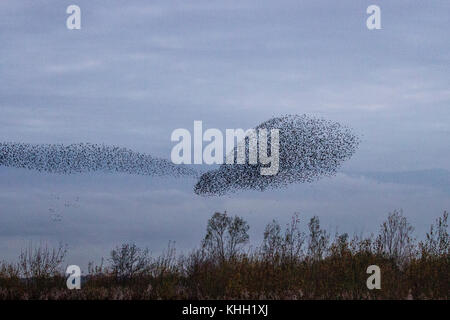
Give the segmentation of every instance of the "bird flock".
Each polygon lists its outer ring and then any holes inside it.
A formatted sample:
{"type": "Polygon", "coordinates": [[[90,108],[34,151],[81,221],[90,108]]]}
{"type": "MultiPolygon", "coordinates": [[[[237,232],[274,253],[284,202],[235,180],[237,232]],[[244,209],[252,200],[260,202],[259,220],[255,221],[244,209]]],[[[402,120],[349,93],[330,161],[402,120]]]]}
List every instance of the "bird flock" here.
{"type": "MultiPolygon", "coordinates": [[[[260,191],[283,187],[293,183],[313,182],[321,177],[334,175],[339,167],[354,154],[359,144],[360,140],[350,129],[335,122],[303,115],[288,115],[273,118],[258,125],[255,129],[279,129],[279,172],[274,175],[260,175],[261,164],[221,164],[218,169],[210,170],[202,174],[186,165],[176,165],[168,160],[137,152],[125,148],[100,144],[81,143],[65,145],[61,144],[35,144],[6,142],[0,144],[0,166],[23,168],[45,172],[61,174],[87,173],[95,171],[112,172],[151,176],[193,177],[198,180],[194,187],[194,194],[208,196],[223,195],[241,190],[256,190],[260,191]]],[[[270,151],[270,137],[267,145],[270,151]]]]}
{"type": "MultiPolygon", "coordinates": [[[[195,193],[201,195],[220,195],[244,189],[263,191],[269,189],[284,187],[292,183],[299,183],[312,182],[324,176],[334,175],[345,160],[349,159],[355,152],[359,144],[359,138],[352,133],[350,129],[335,122],[303,115],[290,115],[286,116],[273,118],[257,126],[256,129],[279,129],[279,172],[275,175],[260,175],[261,164],[223,164],[218,169],[209,171],[202,175],[194,188],[195,193]]],[[[270,139],[267,147],[270,149],[270,139]]]]}
{"type": "Polygon", "coordinates": [[[0,143],[0,165],[19,168],[23,168],[52,173],[64,174],[85,173],[95,171],[112,172],[116,172],[141,175],[158,176],[171,175],[180,177],[183,176],[197,176],[196,171],[183,165],[176,165],[167,160],[136,152],[129,149],[115,146],[109,146],[101,144],[80,143],[67,145],[57,144],[38,144],[16,143],[0,143]]]}

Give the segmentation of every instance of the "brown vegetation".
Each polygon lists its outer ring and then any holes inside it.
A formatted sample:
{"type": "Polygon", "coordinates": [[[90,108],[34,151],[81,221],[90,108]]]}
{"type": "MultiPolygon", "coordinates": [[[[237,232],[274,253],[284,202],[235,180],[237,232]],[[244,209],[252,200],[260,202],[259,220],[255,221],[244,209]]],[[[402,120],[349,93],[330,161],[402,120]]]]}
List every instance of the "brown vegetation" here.
{"type": "Polygon", "coordinates": [[[169,243],[167,250],[157,258],[152,258],[147,248],[139,248],[134,244],[125,244],[112,250],[105,266],[90,264],[87,273],[83,278],[81,290],[68,290],[62,266],[67,250],[62,246],[54,250],[43,246],[35,248],[31,246],[20,254],[18,263],[0,263],[0,299],[448,299],[450,290],[450,243],[448,231],[448,215],[446,211],[431,227],[424,240],[417,243],[412,235],[413,229],[401,211],[394,211],[380,227],[378,235],[366,237],[353,236],[350,240],[348,234],[337,234],[332,238],[328,232],[321,228],[319,218],[313,217],[307,225],[307,232],[301,232],[299,215],[294,215],[284,230],[276,220],[266,226],[262,245],[254,250],[243,251],[249,240],[247,223],[241,217],[232,217],[226,213],[215,213],[208,222],[207,231],[200,248],[186,255],[176,255],[173,244],[169,243]],[[366,270],[369,265],[378,265],[381,270],[381,290],[369,290],[366,286],[367,277],[366,270]]]}

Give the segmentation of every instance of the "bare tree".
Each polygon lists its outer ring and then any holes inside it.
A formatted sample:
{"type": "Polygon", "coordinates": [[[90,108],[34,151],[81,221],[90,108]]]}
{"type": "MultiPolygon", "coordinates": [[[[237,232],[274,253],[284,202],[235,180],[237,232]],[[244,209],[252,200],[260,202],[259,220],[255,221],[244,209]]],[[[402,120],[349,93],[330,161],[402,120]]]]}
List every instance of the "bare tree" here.
{"type": "Polygon", "coordinates": [[[226,212],[222,214],[222,213],[217,212],[208,220],[207,227],[207,232],[203,240],[202,245],[204,249],[214,256],[218,256],[223,259],[225,258],[225,252],[226,232],[228,227],[231,222],[231,218],[227,216],[226,212]]]}
{"type": "Polygon", "coordinates": [[[124,279],[130,279],[136,276],[144,273],[149,270],[150,264],[149,250],[145,248],[146,249],[138,248],[135,244],[127,243],[119,247],[117,247],[111,251],[110,258],[109,260],[111,265],[112,271],[117,278],[124,279]]]}
{"type": "Polygon", "coordinates": [[[47,278],[62,274],[61,267],[67,252],[66,247],[61,244],[56,248],[49,249],[47,245],[40,245],[36,248],[30,243],[29,247],[21,251],[19,258],[19,268],[21,276],[29,279],[34,278],[47,278]]]}
{"type": "Polygon", "coordinates": [[[20,277],[20,270],[17,264],[11,264],[4,261],[0,261],[0,284],[2,278],[16,278],[16,279],[20,277]]]}
{"type": "Polygon", "coordinates": [[[247,243],[249,239],[248,231],[249,227],[248,223],[242,218],[237,216],[231,217],[227,215],[226,211],[222,213],[217,212],[208,220],[207,231],[202,243],[203,249],[205,249],[211,256],[220,258],[222,261],[226,259],[235,257],[245,243],[247,243]]]}
{"type": "Polygon", "coordinates": [[[347,233],[340,234],[336,232],[335,238],[334,241],[331,246],[330,249],[333,253],[337,253],[341,255],[345,252],[350,250],[350,248],[349,237],[347,233]]]}
{"type": "Polygon", "coordinates": [[[314,216],[310,221],[308,225],[309,230],[308,247],[308,255],[315,261],[322,259],[328,247],[330,237],[326,230],[320,228],[320,221],[318,217],[314,216]]]}
{"type": "Polygon", "coordinates": [[[305,239],[305,234],[299,230],[299,225],[300,221],[298,212],[292,216],[291,222],[286,227],[284,234],[281,233],[281,228],[277,221],[274,220],[266,226],[264,234],[263,251],[265,255],[270,257],[273,261],[279,259],[292,261],[301,258],[305,239]]]}
{"type": "Polygon", "coordinates": [[[426,240],[420,243],[420,247],[423,255],[439,256],[444,255],[450,255],[450,239],[448,231],[448,213],[444,210],[443,216],[438,218],[435,223],[430,226],[430,231],[426,235],[426,240]]]}
{"type": "Polygon", "coordinates": [[[275,219],[271,223],[267,224],[264,232],[264,236],[263,245],[262,249],[265,256],[270,258],[272,261],[277,260],[281,257],[282,253],[282,247],[283,241],[281,233],[281,228],[279,224],[275,219]]]}
{"type": "Polygon", "coordinates": [[[399,211],[395,210],[389,214],[387,220],[382,223],[380,227],[380,231],[376,241],[376,248],[379,253],[385,255],[390,258],[393,258],[399,265],[403,265],[410,258],[413,253],[415,240],[412,235],[414,229],[403,214],[401,210],[399,211]]]}
{"type": "Polygon", "coordinates": [[[162,253],[159,257],[155,259],[154,263],[152,265],[152,274],[155,276],[161,276],[168,273],[174,273],[178,271],[177,266],[177,258],[176,254],[175,243],[170,240],[167,247],[162,253]]]}

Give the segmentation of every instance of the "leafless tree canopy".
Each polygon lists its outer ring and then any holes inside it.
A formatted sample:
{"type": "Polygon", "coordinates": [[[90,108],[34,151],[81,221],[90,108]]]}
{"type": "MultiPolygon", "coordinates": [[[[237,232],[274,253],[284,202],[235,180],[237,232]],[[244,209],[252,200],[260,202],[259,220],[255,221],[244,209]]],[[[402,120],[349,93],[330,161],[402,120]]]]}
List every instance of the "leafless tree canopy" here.
{"type": "Polygon", "coordinates": [[[330,237],[326,230],[320,228],[320,221],[318,217],[314,216],[308,224],[309,234],[308,251],[308,255],[314,260],[320,260],[326,252],[329,242],[330,237]]]}
{"type": "Polygon", "coordinates": [[[381,225],[379,234],[376,241],[376,244],[378,252],[396,260],[400,265],[406,262],[410,258],[413,253],[415,242],[413,235],[414,228],[411,225],[401,211],[394,210],[393,212],[389,214],[387,220],[381,225]]]}
{"type": "Polygon", "coordinates": [[[264,233],[264,237],[262,249],[265,256],[269,257],[273,261],[277,261],[281,263],[288,260],[289,261],[297,260],[303,257],[303,247],[305,240],[305,233],[300,230],[300,221],[299,214],[295,213],[292,217],[291,222],[286,227],[284,233],[281,232],[281,228],[278,222],[274,220],[266,226],[264,233]]]}
{"type": "Polygon", "coordinates": [[[25,278],[47,278],[62,274],[64,270],[61,270],[62,264],[66,255],[67,251],[66,247],[60,244],[59,247],[50,249],[47,245],[34,246],[30,243],[29,247],[22,251],[19,257],[19,265],[20,275],[25,278]]]}
{"type": "Polygon", "coordinates": [[[132,278],[137,275],[141,274],[147,271],[149,266],[150,260],[149,252],[148,248],[142,249],[133,244],[127,243],[119,247],[117,247],[111,251],[110,260],[111,267],[113,274],[117,276],[115,277],[127,279],[132,278]]]}
{"type": "Polygon", "coordinates": [[[436,224],[431,225],[430,230],[426,235],[426,240],[420,243],[420,248],[423,255],[432,256],[450,255],[450,238],[448,232],[448,212],[444,212],[443,216],[438,218],[435,223],[436,224]]]}
{"type": "Polygon", "coordinates": [[[250,226],[242,218],[237,216],[233,217],[228,216],[226,212],[222,213],[216,212],[208,222],[206,235],[202,243],[204,249],[211,255],[223,260],[227,258],[232,258],[237,255],[243,244],[247,243],[249,239],[248,231],[250,226]]]}

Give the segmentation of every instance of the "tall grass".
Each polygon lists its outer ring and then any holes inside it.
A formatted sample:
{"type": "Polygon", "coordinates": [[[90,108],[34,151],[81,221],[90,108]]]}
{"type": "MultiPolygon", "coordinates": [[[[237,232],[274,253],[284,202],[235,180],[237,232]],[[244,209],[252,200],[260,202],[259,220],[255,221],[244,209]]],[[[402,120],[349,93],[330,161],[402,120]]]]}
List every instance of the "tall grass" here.
{"type": "Polygon", "coordinates": [[[129,243],[113,249],[109,257],[98,265],[90,264],[83,280],[81,290],[70,290],[66,289],[63,262],[67,250],[62,246],[53,250],[43,246],[26,248],[20,255],[17,263],[0,262],[0,299],[448,299],[450,294],[450,244],[448,230],[448,216],[446,212],[431,226],[423,241],[417,242],[412,235],[413,229],[401,211],[393,211],[381,225],[377,235],[350,237],[346,234],[337,234],[333,237],[321,227],[318,217],[311,218],[307,224],[306,232],[301,231],[301,217],[296,214],[284,229],[274,220],[265,227],[263,243],[254,250],[245,250],[245,245],[248,241],[248,225],[241,217],[231,217],[224,213],[215,213],[208,222],[206,233],[200,247],[187,254],[177,255],[173,243],[159,257],[152,257],[147,248],[138,248],[135,244],[129,243]],[[368,275],[365,271],[369,265],[378,265],[381,270],[381,290],[370,290],[365,286],[368,275]]]}

